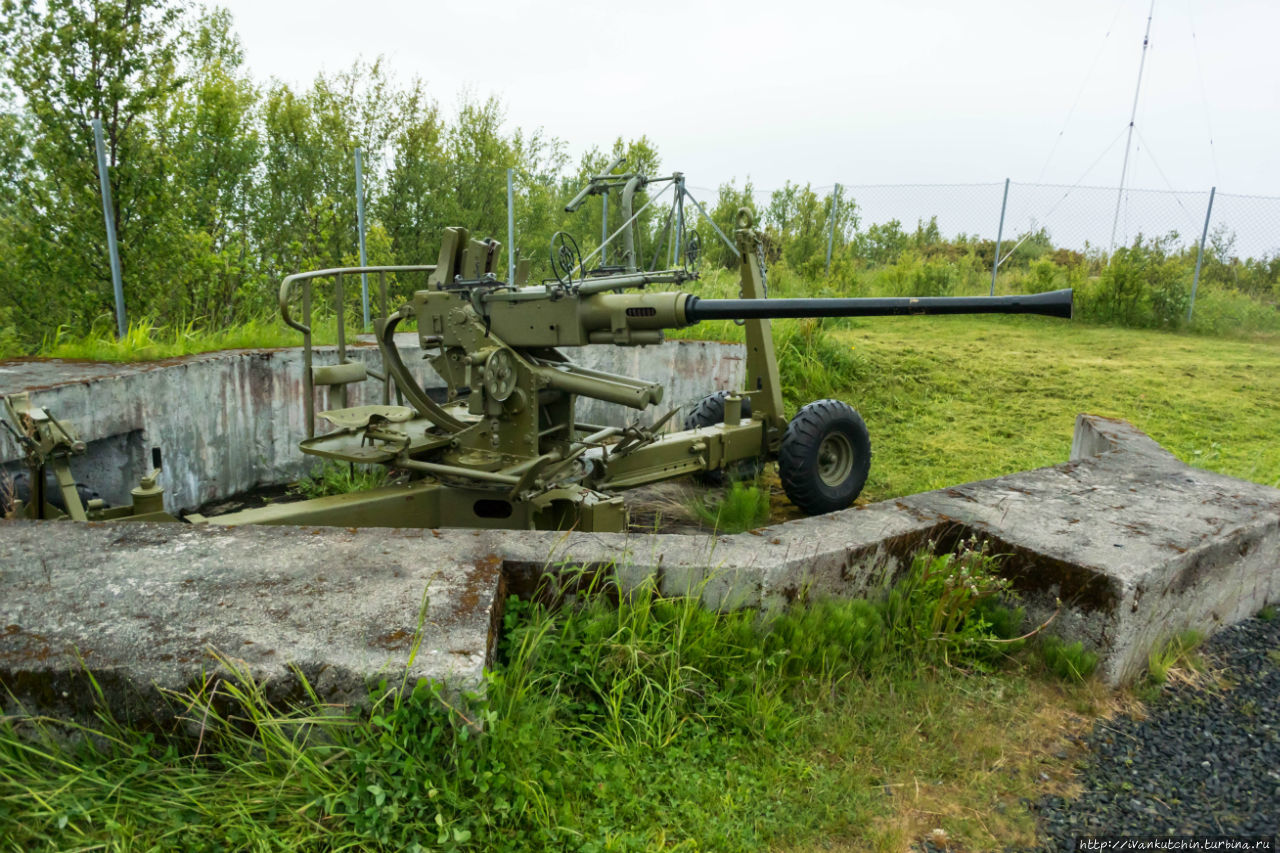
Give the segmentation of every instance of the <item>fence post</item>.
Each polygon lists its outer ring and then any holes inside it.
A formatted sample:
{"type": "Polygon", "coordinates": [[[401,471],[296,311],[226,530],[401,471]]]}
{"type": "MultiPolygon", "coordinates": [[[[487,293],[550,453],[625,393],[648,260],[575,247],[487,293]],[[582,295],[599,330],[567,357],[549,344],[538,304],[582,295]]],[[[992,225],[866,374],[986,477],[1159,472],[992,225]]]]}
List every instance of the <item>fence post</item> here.
{"type": "Polygon", "coordinates": [[[609,223],[609,191],[606,189],[601,192],[602,204],[601,238],[600,249],[600,267],[607,266],[608,262],[607,257],[608,252],[607,243],[609,231],[608,227],[609,223]]]}
{"type": "Polygon", "coordinates": [[[832,257],[834,236],[836,227],[841,188],[840,184],[836,183],[833,190],[827,251],[826,256],[825,272],[829,275],[832,257]]]}
{"type": "Polygon", "coordinates": [[[1194,274],[1193,285],[1187,315],[1187,323],[1191,322],[1204,253],[1204,248],[1212,210],[1214,198],[1216,193],[1216,185],[1211,190],[1207,206],[1205,219],[1198,251],[1197,260],[1194,274]]]}
{"type": "Polygon", "coordinates": [[[506,173],[507,207],[508,276],[507,280],[508,284],[514,283],[515,273],[514,211],[513,168],[507,168],[506,173]]]}
{"type": "Polygon", "coordinates": [[[112,199],[105,154],[102,123],[100,119],[93,119],[92,126],[94,132],[97,164],[100,180],[101,193],[114,295],[118,333],[118,338],[123,339],[127,332],[127,320],[122,285],[122,279],[114,220],[112,199]]]}
{"type": "Polygon", "coordinates": [[[1003,227],[1005,219],[1010,181],[1007,177],[1004,187],[1001,211],[999,221],[992,276],[990,291],[990,295],[994,295],[999,264],[1000,264],[1000,255],[1003,227]]]}
{"type": "MultiPolygon", "coordinates": [[[[360,147],[356,147],[354,153],[355,168],[359,259],[360,266],[367,266],[364,212],[364,200],[362,165],[362,151],[360,147]]],[[[363,328],[367,329],[371,327],[370,305],[367,273],[361,272],[361,285],[363,316],[363,328]]]]}
{"type": "Polygon", "coordinates": [[[684,195],[684,179],[682,174],[677,173],[675,193],[673,200],[675,208],[676,227],[672,244],[672,267],[681,263],[682,240],[684,225],[683,207],[684,195]]]}

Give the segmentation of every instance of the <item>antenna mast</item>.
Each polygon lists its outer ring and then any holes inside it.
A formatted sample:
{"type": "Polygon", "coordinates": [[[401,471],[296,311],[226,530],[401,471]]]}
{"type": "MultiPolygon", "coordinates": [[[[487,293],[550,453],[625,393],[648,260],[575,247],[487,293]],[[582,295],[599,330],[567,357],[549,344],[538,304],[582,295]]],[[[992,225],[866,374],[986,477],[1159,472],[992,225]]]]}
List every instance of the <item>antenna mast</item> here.
{"type": "Polygon", "coordinates": [[[1120,181],[1109,251],[1114,250],[1115,238],[1123,195],[1131,144],[1133,135],[1146,54],[1149,44],[1149,37],[1154,10],[1155,0],[1152,0],[1145,32],[1137,81],[1128,130],[1128,136],[1120,181]]]}

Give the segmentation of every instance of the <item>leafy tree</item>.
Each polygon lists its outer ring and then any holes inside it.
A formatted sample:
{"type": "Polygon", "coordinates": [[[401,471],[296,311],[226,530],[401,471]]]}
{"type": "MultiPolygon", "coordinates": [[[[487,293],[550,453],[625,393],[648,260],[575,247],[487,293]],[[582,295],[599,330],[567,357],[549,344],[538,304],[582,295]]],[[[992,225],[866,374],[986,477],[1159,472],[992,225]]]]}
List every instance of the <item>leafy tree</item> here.
{"type": "MultiPolygon", "coordinates": [[[[738,211],[744,207],[751,210],[753,221],[760,221],[754,199],[754,188],[749,177],[740,191],[733,181],[722,184],[718,189],[716,202],[710,212],[712,219],[725,235],[733,240],[737,222],[738,211]]],[[[704,244],[709,262],[713,263],[726,269],[733,269],[738,263],[737,255],[732,252],[715,234],[704,234],[704,244]]]]}
{"type": "Polygon", "coordinates": [[[178,209],[184,242],[178,278],[187,282],[185,303],[179,307],[220,327],[267,304],[262,281],[257,277],[249,238],[252,197],[261,147],[253,113],[260,93],[243,68],[243,52],[226,10],[215,10],[202,16],[184,38],[182,64],[188,84],[173,94],[161,132],[174,165],[175,182],[183,188],[178,209]]]}
{"type": "Polygon", "coordinates": [[[396,264],[434,263],[438,251],[440,231],[446,226],[462,224],[456,217],[455,203],[445,192],[449,169],[445,149],[445,127],[436,104],[427,94],[421,81],[415,79],[407,89],[397,94],[394,105],[399,120],[391,138],[391,162],[386,172],[385,188],[372,206],[373,213],[388,233],[396,264]]]}
{"type": "Polygon", "coordinates": [[[100,204],[91,120],[102,120],[114,207],[111,212],[119,239],[126,298],[136,308],[169,285],[154,260],[166,256],[174,188],[171,164],[150,138],[159,106],[184,83],[176,68],[182,9],[154,0],[6,0],[0,6],[0,46],[4,70],[30,118],[28,158],[19,181],[23,188],[8,238],[24,247],[20,270],[6,269],[0,292],[16,307],[25,331],[34,334],[49,317],[58,317],[74,327],[83,328],[98,314],[111,312],[111,283],[100,204]]]}

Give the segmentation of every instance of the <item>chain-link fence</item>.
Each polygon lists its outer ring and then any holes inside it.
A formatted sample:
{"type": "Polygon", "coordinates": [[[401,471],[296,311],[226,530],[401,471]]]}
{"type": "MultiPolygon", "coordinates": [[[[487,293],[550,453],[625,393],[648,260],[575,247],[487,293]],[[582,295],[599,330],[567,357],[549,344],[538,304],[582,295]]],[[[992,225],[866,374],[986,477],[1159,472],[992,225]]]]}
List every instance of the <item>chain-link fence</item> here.
{"type": "MultiPolygon", "coordinates": [[[[857,206],[858,230],[897,221],[907,231],[934,221],[943,239],[970,238],[995,240],[1000,232],[1011,248],[1022,236],[1044,231],[1053,247],[1107,253],[1140,237],[1153,239],[1175,234],[1173,244],[1196,245],[1205,226],[1210,191],[1180,191],[1106,187],[1053,185],[1009,182],[1007,202],[1003,201],[1004,183],[941,185],[838,185],[857,206]]],[[[1266,257],[1280,253],[1280,198],[1216,192],[1207,230],[1233,237],[1232,254],[1242,259],[1266,257]]],[[[760,205],[768,207],[769,192],[756,192],[760,205]]]]}

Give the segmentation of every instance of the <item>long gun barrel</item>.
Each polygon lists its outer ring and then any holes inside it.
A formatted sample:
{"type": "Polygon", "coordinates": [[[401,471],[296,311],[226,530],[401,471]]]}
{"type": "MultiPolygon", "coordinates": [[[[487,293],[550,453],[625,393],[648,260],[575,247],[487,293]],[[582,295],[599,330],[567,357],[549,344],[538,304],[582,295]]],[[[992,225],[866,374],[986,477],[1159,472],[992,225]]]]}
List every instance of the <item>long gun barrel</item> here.
{"type": "Polygon", "coordinates": [[[1034,314],[1065,318],[1072,317],[1072,289],[1064,289],[1036,294],[977,297],[810,298],[768,299],[705,299],[690,297],[684,305],[685,317],[690,324],[710,320],[923,315],[974,314],[1000,313],[1005,314],[1034,314]]]}
{"type": "MultiPolygon", "coordinates": [[[[544,292],[498,292],[481,297],[484,327],[511,346],[579,346],[589,344],[635,345],[660,343],[663,330],[679,328],[710,320],[763,320],[787,318],[1014,313],[1070,318],[1072,313],[1072,290],[1066,289],[1038,294],[985,297],[804,298],[786,299],[753,298],[733,299],[702,298],[685,292],[592,293],[588,295],[555,298],[544,292]]],[[[455,346],[455,325],[445,320],[466,294],[451,292],[420,292],[415,296],[420,336],[442,335],[446,346],[455,346]]]]}

